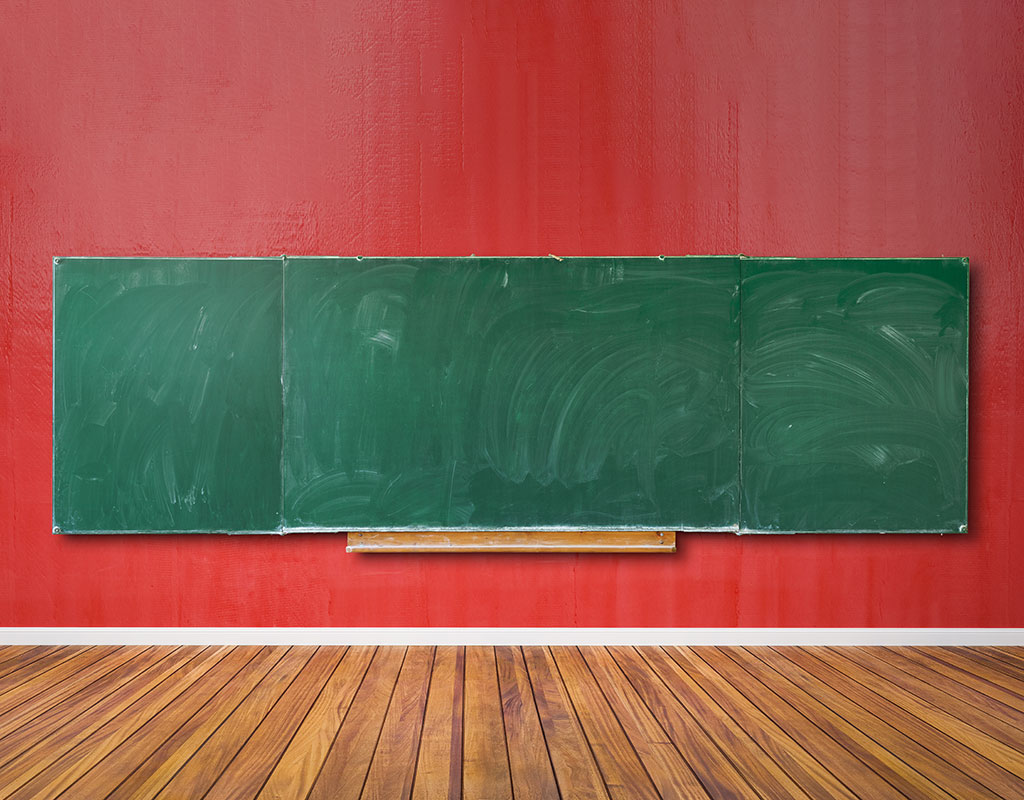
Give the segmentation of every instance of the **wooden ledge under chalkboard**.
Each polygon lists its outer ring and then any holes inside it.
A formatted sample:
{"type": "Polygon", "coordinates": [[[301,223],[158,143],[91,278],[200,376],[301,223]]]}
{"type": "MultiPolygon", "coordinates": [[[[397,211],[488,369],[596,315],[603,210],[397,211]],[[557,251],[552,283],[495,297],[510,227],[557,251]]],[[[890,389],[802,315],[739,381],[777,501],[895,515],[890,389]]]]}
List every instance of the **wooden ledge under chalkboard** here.
{"type": "Polygon", "coordinates": [[[676,531],[379,531],[367,532],[348,532],[347,552],[364,553],[376,553],[501,552],[644,553],[670,553],[676,551],[676,531]]]}

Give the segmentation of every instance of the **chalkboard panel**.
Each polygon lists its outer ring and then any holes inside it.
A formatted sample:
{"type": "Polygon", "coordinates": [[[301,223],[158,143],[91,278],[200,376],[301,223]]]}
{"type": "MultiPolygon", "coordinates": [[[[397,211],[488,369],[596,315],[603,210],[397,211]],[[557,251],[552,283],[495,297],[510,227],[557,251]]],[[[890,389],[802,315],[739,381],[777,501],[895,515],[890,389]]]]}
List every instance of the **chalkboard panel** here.
{"type": "Polygon", "coordinates": [[[738,518],[738,258],[500,259],[288,259],[285,272],[285,521],[291,528],[366,529],[481,529],[556,527],[600,529],[735,529],[738,518]]]}
{"type": "Polygon", "coordinates": [[[955,532],[966,527],[968,274],[966,259],[824,260],[687,257],[683,258],[525,258],[57,259],[54,276],[54,529],[59,532],[430,531],[616,531],[735,530],[755,532],[955,532]]]}
{"type": "Polygon", "coordinates": [[[281,487],[281,300],[282,266],[280,259],[57,259],[54,274],[54,451],[53,508],[55,529],[68,532],[269,531],[280,527],[281,487]]]}
{"type": "Polygon", "coordinates": [[[967,506],[967,373],[968,269],[966,259],[852,260],[743,259],[742,266],[742,528],[755,531],[827,532],[834,531],[947,532],[965,529],[967,506]]]}

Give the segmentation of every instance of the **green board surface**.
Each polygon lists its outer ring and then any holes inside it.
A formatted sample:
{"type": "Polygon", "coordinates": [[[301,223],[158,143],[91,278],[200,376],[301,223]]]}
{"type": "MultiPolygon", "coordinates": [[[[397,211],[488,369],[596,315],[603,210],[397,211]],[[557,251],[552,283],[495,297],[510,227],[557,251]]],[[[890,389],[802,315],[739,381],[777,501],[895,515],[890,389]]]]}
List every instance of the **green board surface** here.
{"type": "Polygon", "coordinates": [[[530,527],[724,529],[735,526],[738,514],[737,258],[716,258],[496,259],[288,259],[285,277],[285,520],[291,527],[521,529],[530,527]]]}
{"type": "Polygon", "coordinates": [[[180,260],[174,259],[57,259],[54,271],[54,451],[53,506],[55,529],[67,532],[271,531],[281,526],[281,259],[180,260]]]}
{"type": "Polygon", "coordinates": [[[305,530],[673,529],[766,532],[957,532],[967,525],[967,260],[814,260],[731,257],[609,258],[315,258],[259,259],[57,259],[54,276],[54,529],[59,532],[251,532],[305,530]]]}
{"type": "Polygon", "coordinates": [[[965,259],[858,260],[743,259],[742,296],[742,529],[755,531],[824,532],[836,531],[947,532],[965,529],[967,518],[967,380],[968,266],[965,259]]]}

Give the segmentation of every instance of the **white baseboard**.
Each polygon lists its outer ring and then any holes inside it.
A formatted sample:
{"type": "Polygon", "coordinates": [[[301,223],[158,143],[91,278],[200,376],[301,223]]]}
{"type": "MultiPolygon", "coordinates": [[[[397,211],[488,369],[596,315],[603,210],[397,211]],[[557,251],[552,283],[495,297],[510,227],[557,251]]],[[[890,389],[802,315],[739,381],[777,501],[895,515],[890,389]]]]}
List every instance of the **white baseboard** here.
{"type": "Polygon", "coordinates": [[[410,628],[388,627],[316,628],[280,627],[0,627],[0,645],[96,645],[107,644],[162,645],[194,644],[201,645],[530,645],[656,645],[783,646],[787,645],[870,646],[1024,646],[1024,628],[478,628],[428,627],[410,628]]]}

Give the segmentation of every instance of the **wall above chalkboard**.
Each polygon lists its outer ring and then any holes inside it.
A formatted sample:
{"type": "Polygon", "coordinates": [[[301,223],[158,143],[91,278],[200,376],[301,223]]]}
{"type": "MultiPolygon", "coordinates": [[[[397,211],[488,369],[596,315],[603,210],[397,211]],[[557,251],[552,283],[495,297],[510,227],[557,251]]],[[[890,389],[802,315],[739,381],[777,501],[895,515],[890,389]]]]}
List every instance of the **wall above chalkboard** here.
{"type": "Polygon", "coordinates": [[[524,531],[958,532],[966,528],[968,272],[966,259],[795,259],[720,256],[635,258],[478,258],[56,259],[54,278],[54,532],[524,531]]]}

